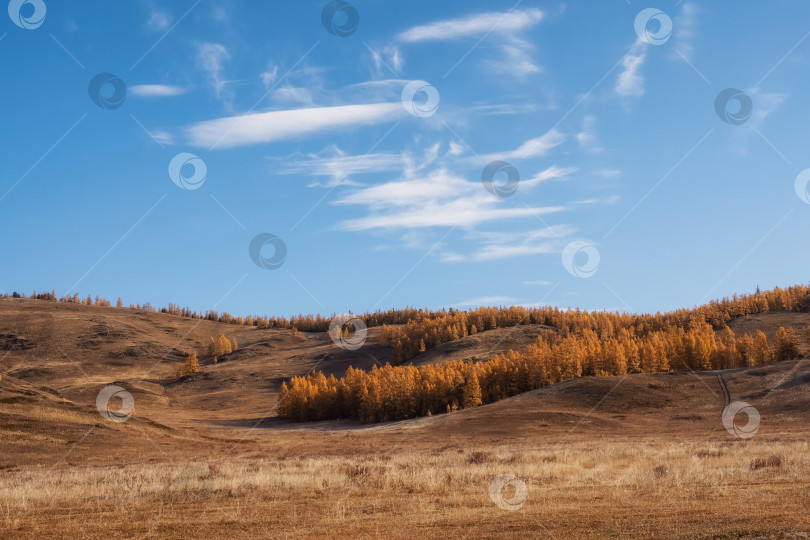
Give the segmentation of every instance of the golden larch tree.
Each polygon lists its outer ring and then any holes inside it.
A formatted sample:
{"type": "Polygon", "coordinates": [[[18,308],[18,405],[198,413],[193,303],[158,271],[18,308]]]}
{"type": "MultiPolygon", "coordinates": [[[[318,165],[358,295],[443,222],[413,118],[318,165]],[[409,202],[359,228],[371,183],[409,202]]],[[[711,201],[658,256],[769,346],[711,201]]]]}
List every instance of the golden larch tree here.
{"type": "Polygon", "coordinates": [[[478,378],[475,372],[472,372],[467,378],[463,388],[463,393],[462,406],[465,408],[470,408],[478,406],[482,404],[482,394],[478,378]]]}

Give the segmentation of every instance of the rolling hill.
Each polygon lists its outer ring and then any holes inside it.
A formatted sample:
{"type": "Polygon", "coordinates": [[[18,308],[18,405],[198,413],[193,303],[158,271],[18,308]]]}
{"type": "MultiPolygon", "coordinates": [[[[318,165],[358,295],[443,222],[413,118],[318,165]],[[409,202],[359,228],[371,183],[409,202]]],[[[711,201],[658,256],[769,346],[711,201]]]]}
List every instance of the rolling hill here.
{"type": "MultiPolygon", "coordinates": [[[[124,530],[124,536],[182,536],[205,530],[225,534],[237,523],[249,536],[319,536],[340,527],[341,535],[374,536],[382,524],[401,523],[401,534],[431,537],[472,526],[484,536],[530,535],[538,518],[553,536],[583,536],[586,530],[604,531],[594,536],[654,537],[659,531],[704,531],[705,521],[690,521],[683,511],[703,506],[681,482],[708,483],[708,500],[719,519],[711,529],[716,534],[754,535],[808,525],[797,513],[806,489],[794,476],[806,464],[798,448],[805,447],[810,417],[810,368],[804,358],[765,366],[699,373],[681,372],[578,378],[479,407],[405,421],[365,425],[347,419],[293,424],[276,417],[275,408],[281,381],[317,369],[340,377],[350,365],[364,369],[391,361],[392,349],[378,344],[379,328],[371,328],[365,345],[357,351],[340,350],[322,334],[248,327],[151,312],[25,299],[0,299],[0,443],[0,505],[8,516],[0,531],[19,537],[52,536],[54,523],[65,524],[64,516],[53,510],[66,502],[44,486],[55,477],[60,490],[83,489],[88,495],[70,499],[79,517],[65,531],[87,530],[89,538],[124,530]],[[511,469],[533,480],[528,510],[506,516],[486,498],[487,477],[511,469]],[[239,349],[214,363],[202,356],[201,372],[178,379],[175,372],[185,360],[184,351],[203,351],[209,337],[222,334],[239,341],[239,349]],[[732,401],[745,401],[757,409],[762,418],[755,439],[734,438],[723,426],[720,413],[732,401]],[[96,410],[96,398],[107,385],[118,385],[134,396],[135,413],[125,423],[109,422],[96,410]],[[743,490],[754,488],[759,506],[746,517],[718,508],[723,497],[751,501],[743,490]],[[115,506],[107,489],[86,487],[102,474],[112,489],[126,490],[130,508],[115,506]],[[786,463],[770,472],[749,472],[752,462],[777,454],[786,463]],[[565,517],[585,496],[593,512],[579,524],[565,517]],[[705,455],[716,471],[696,477],[694,455],[705,455]],[[279,489],[309,502],[303,508],[278,493],[279,489]],[[650,515],[636,529],[630,517],[641,512],[650,515]],[[164,516],[150,529],[157,500],[164,516]],[[671,504],[660,502],[668,489],[676,493],[671,504]],[[465,466],[480,475],[463,481],[465,466]],[[384,503],[368,505],[369,493],[384,503]],[[288,480],[270,480],[272,470],[288,480]],[[631,464],[626,452],[640,452],[631,464]],[[763,511],[772,519],[763,525],[763,511]]],[[[486,331],[435,347],[412,359],[413,365],[434,365],[457,359],[488,359],[511,348],[519,350],[554,328],[527,325],[486,331]]],[[[801,336],[810,322],[810,313],[772,312],[738,318],[729,324],[736,334],[764,331],[772,340],[778,326],[793,327],[801,336]]]]}

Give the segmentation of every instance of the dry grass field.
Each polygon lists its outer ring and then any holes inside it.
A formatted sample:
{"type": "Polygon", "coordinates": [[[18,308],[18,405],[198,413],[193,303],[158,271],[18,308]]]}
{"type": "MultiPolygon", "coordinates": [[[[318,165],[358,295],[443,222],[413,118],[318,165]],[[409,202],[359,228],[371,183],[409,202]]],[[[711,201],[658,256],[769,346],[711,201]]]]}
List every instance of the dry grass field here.
{"type": "MultiPolygon", "coordinates": [[[[364,348],[353,352],[339,349],[320,335],[251,328],[185,319],[164,314],[28,300],[1,299],[0,314],[0,538],[14,538],[620,538],[807,538],[810,528],[810,368],[804,360],[722,372],[645,374],[573,380],[481,407],[407,421],[373,425],[338,420],[295,425],[278,419],[273,411],[281,380],[317,369],[340,375],[349,364],[366,368],[391,358],[391,351],[376,344],[374,328],[364,348]],[[216,364],[204,362],[200,373],[177,381],[175,373],[184,360],[175,350],[203,350],[208,338],[222,333],[238,339],[241,348],[216,364]],[[110,383],[123,387],[134,397],[135,414],[121,423],[103,418],[95,406],[98,393],[110,383]],[[733,436],[720,420],[728,400],[749,402],[762,418],[752,437],[733,436]]],[[[445,347],[447,356],[486,358],[497,352],[492,345],[529,342],[539,329],[519,326],[512,335],[476,336],[476,341],[445,347]]],[[[805,314],[771,313],[734,321],[735,333],[761,329],[771,337],[779,326],[792,326],[802,333],[810,320],[805,314]]],[[[433,350],[413,363],[441,361],[441,351],[433,350]]]]}

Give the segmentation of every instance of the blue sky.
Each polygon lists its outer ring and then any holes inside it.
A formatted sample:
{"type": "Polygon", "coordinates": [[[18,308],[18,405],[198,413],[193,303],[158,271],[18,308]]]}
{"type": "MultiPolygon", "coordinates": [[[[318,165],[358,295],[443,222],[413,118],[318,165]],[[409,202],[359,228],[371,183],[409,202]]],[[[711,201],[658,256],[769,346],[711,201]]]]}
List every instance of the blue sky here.
{"type": "Polygon", "coordinates": [[[0,61],[3,66],[0,193],[1,291],[51,290],[163,305],[170,303],[242,314],[340,313],[411,306],[435,308],[522,304],[652,312],[697,304],[715,297],[808,281],[810,207],[801,172],[808,168],[806,128],[810,123],[806,86],[810,57],[810,5],[725,2],[518,2],[355,1],[351,3],[214,1],[109,3],[14,0],[0,26],[0,61]],[[259,252],[274,268],[261,268],[247,248],[259,234],[273,235],[286,245],[286,257],[275,256],[272,242],[259,252]],[[715,100],[728,87],[742,95],[719,108],[740,121],[723,121],[715,100]],[[485,186],[481,175],[489,164],[499,162],[493,185],[485,186]],[[520,177],[513,194],[504,188],[508,171],[520,177]],[[126,95],[114,95],[114,83],[126,85],[126,95]]]}

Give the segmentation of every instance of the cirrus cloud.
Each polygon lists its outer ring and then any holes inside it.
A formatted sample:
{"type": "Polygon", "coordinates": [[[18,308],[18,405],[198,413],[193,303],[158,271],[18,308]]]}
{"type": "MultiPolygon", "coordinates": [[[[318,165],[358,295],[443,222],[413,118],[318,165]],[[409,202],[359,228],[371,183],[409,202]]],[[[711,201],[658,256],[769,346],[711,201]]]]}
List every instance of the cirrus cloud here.
{"type": "Polygon", "coordinates": [[[227,148],[288,140],[337,132],[356,126],[371,125],[395,119],[405,114],[402,103],[379,103],[273,111],[232,116],[200,122],[185,129],[191,145],[201,147],[216,147],[227,148]]]}
{"type": "Polygon", "coordinates": [[[186,88],[176,86],[159,84],[145,84],[143,85],[136,85],[129,87],[129,92],[133,95],[139,97],[144,97],[148,98],[153,97],[170,97],[182,95],[188,92],[186,88]]]}

